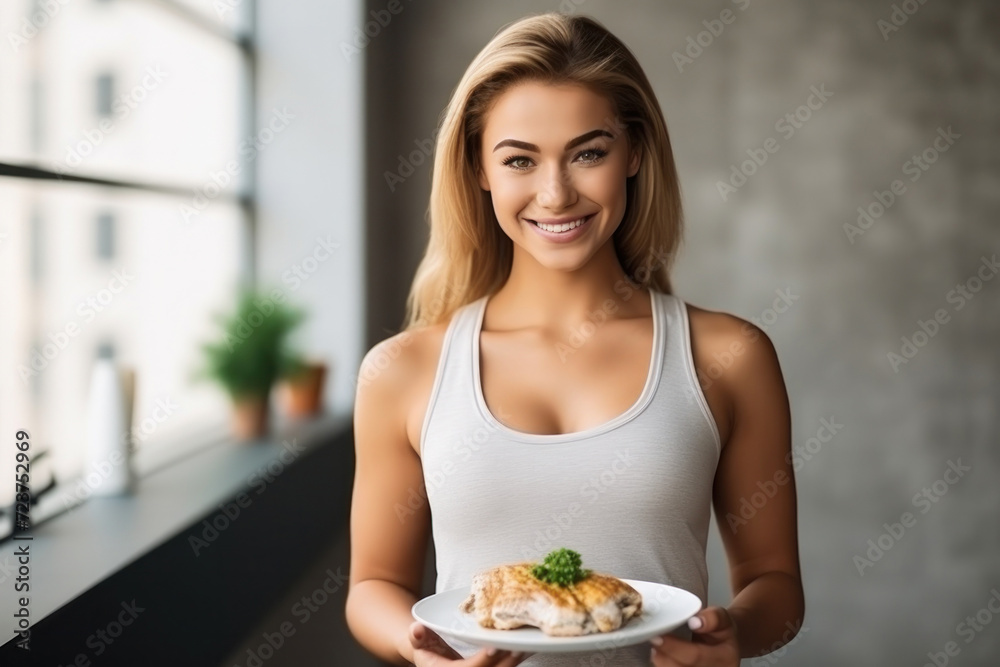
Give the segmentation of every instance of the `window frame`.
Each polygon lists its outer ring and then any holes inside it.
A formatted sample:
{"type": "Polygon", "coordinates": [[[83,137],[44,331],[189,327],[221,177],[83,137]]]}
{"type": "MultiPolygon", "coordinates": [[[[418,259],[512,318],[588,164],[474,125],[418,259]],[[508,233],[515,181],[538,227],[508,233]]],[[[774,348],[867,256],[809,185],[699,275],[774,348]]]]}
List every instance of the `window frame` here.
{"type": "MultiPolygon", "coordinates": [[[[193,9],[174,0],[156,0],[155,6],[183,19],[190,26],[230,44],[239,51],[242,88],[237,103],[241,132],[256,134],[258,61],[257,46],[257,0],[241,0],[232,5],[233,11],[243,11],[239,29],[232,30],[193,9]]],[[[182,200],[190,200],[190,189],[166,182],[146,181],[100,177],[85,169],[73,174],[58,172],[33,163],[0,160],[0,178],[27,181],[59,181],[70,187],[75,183],[130,191],[175,196],[182,200]]],[[[258,165],[255,161],[246,169],[244,187],[234,193],[220,193],[218,201],[235,205],[240,211],[239,281],[244,287],[253,288],[257,282],[258,251],[256,242],[258,229],[257,182],[258,165]]],[[[57,496],[66,496],[61,492],[73,487],[81,479],[77,476],[59,482],[31,505],[31,526],[39,525],[80,505],[86,498],[68,504],[54,502],[57,496]]],[[[180,452],[168,458],[157,455],[146,469],[135,470],[139,479],[220,444],[225,437],[210,427],[199,429],[202,434],[197,440],[197,446],[179,448],[180,452]]],[[[24,102],[29,107],[30,145],[33,152],[38,154],[45,131],[39,114],[45,95],[37,75],[33,74],[29,81],[28,93],[24,102]]],[[[38,284],[37,268],[44,282],[44,261],[33,241],[30,266],[32,284],[38,284]]],[[[0,543],[14,538],[13,517],[9,521],[5,513],[13,507],[3,509],[3,521],[0,525],[0,543]]],[[[45,223],[37,211],[30,211],[31,235],[43,233],[45,223]]],[[[112,216],[113,235],[119,233],[117,218],[110,208],[106,213],[112,216]]],[[[98,112],[95,86],[95,98],[90,101],[91,109],[98,112]]],[[[108,76],[114,87],[114,72],[104,72],[101,77],[108,76]]],[[[97,221],[91,218],[84,222],[97,226],[97,221]]],[[[137,3],[145,0],[118,0],[137,3]]]]}

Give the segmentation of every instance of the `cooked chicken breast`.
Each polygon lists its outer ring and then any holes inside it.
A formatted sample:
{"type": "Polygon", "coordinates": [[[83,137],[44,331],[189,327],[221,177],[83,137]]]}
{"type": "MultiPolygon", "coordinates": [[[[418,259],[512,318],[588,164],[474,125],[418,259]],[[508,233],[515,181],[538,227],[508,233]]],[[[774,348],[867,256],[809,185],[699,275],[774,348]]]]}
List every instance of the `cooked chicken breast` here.
{"type": "Polygon", "coordinates": [[[538,580],[531,574],[532,562],[494,567],[474,575],[469,597],[459,606],[462,611],[474,614],[481,627],[500,629],[512,629],[524,626],[538,627],[546,634],[556,636],[575,636],[618,629],[631,618],[641,613],[642,599],[638,591],[616,577],[594,573],[570,586],[563,587],[538,580]]]}
{"type": "Polygon", "coordinates": [[[606,632],[620,628],[630,619],[640,613],[642,606],[642,597],[635,589],[616,577],[597,573],[593,573],[570,587],[574,596],[587,610],[600,632],[606,632]]]}

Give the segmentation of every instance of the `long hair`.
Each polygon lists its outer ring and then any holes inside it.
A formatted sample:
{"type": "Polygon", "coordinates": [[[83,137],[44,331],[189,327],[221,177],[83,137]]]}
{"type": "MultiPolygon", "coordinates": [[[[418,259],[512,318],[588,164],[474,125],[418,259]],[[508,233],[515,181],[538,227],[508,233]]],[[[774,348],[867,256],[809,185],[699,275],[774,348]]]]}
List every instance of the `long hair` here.
{"type": "Polygon", "coordinates": [[[625,131],[631,148],[641,147],[640,170],[626,182],[627,203],[623,219],[612,237],[617,256],[632,286],[671,293],[669,271],[682,237],[682,213],[679,184],[664,117],[648,80],[632,52],[602,25],[590,17],[552,12],[525,17],[501,29],[469,65],[442,115],[437,134],[429,209],[430,240],[415,274],[407,300],[405,330],[447,321],[457,308],[498,290],[510,275],[514,244],[498,225],[490,193],[481,189],[477,176],[480,165],[480,147],[486,117],[493,103],[510,87],[523,81],[582,85],[608,98],[617,117],[608,120],[611,133],[625,131]]]}

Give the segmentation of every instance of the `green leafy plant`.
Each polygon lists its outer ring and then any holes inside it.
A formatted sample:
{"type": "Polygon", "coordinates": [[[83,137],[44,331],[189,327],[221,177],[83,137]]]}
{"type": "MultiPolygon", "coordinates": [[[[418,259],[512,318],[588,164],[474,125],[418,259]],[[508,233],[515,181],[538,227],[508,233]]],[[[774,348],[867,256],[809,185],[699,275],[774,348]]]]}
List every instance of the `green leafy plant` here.
{"type": "Polygon", "coordinates": [[[582,558],[578,552],[565,548],[561,548],[551,552],[545,556],[543,563],[534,565],[530,571],[533,576],[542,581],[564,587],[574,584],[590,575],[592,571],[581,568],[582,558]]]}
{"type": "Polygon", "coordinates": [[[305,319],[305,311],[285,303],[284,298],[276,299],[270,294],[245,289],[240,291],[235,310],[227,314],[214,314],[213,319],[221,327],[221,340],[202,345],[204,364],[198,376],[218,382],[234,400],[251,397],[266,397],[276,380],[301,372],[304,364],[302,356],[291,349],[288,339],[293,330],[305,319]]]}

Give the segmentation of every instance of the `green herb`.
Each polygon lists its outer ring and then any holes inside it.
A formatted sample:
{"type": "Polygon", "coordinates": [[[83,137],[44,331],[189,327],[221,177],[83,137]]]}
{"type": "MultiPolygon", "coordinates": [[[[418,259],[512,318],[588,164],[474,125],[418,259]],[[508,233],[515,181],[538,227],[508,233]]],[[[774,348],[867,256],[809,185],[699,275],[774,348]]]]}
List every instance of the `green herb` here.
{"type": "Polygon", "coordinates": [[[196,373],[196,377],[214,379],[234,398],[267,396],[278,379],[292,375],[302,368],[301,356],[288,341],[292,333],[307,316],[304,310],[273,298],[274,294],[240,287],[233,312],[227,313],[216,313],[213,317],[220,329],[219,336],[215,342],[203,344],[204,364],[196,373]]]}
{"type": "Polygon", "coordinates": [[[542,581],[564,587],[574,584],[590,575],[592,570],[581,569],[582,559],[579,553],[564,547],[551,552],[545,556],[543,563],[534,565],[531,570],[531,574],[542,581]]]}

